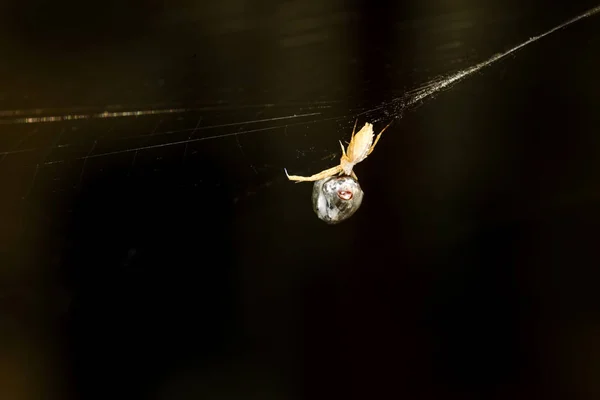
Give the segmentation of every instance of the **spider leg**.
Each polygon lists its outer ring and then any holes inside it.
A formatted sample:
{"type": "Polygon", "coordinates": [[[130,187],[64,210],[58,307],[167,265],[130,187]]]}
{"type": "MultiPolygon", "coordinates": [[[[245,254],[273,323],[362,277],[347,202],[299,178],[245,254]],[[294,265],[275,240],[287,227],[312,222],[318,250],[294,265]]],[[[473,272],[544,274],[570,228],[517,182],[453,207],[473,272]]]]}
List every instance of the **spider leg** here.
{"type": "Polygon", "coordinates": [[[343,170],[340,165],[330,168],[319,173],[308,177],[289,175],[285,169],[285,171],[288,178],[290,180],[298,182],[307,182],[316,181],[330,177],[338,173],[343,170]]]}
{"type": "Polygon", "coordinates": [[[357,124],[358,120],[357,118],[355,121],[354,127],[353,129],[351,138],[353,139],[355,134],[357,124]]]}
{"type": "Polygon", "coordinates": [[[373,151],[380,138],[383,133],[392,123],[391,121],[387,126],[385,126],[377,136],[374,142],[369,150],[367,154],[367,156],[371,154],[373,151]]]}
{"type": "Polygon", "coordinates": [[[358,178],[354,171],[352,171],[351,175],[357,182],[358,180],[358,178]]]}
{"type": "Polygon", "coordinates": [[[346,156],[346,154],[344,146],[341,141],[341,139],[339,142],[342,149],[343,156],[346,156]]]}

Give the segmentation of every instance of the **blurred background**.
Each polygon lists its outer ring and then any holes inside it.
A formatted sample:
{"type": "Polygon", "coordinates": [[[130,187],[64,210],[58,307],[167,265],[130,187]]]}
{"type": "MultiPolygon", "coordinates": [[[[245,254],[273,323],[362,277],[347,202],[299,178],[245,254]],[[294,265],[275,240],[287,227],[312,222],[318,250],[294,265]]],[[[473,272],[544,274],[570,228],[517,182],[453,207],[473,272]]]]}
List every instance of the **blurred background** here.
{"type": "Polygon", "coordinates": [[[135,399],[341,399],[350,398],[469,399],[600,399],[600,313],[598,245],[600,222],[600,77],[600,15],[586,18],[531,45],[408,109],[394,99],[494,56],[598,5],[591,1],[549,3],[538,1],[267,1],[223,0],[214,4],[197,1],[8,1],[0,5],[0,397],[4,399],[82,399],[120,396],[135,399]],[[357,214],[341,225],[327,226],[314,215],[311,205],[312,183],[291,184],[282,171],[308,176],[338,163],[340,140],[348,141],[355,120],[374,123],[377,131],[395,118],[369,159],[356,168],[366,198],[357,214]]]}

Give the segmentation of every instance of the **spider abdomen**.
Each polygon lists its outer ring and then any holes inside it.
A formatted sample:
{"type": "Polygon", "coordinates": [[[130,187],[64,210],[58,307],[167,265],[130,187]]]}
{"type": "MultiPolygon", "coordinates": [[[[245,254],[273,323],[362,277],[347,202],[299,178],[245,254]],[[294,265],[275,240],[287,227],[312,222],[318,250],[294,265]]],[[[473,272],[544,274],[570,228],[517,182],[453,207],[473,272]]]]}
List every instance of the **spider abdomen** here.
{"type": "Polygon", "coordinates": [[[315,182],[313,188],[312,199],[314,211],[320,219],[329,224],[337,224],[351,217],[358,209],[362,202],[364,195],[359,183],[355,179],[350,176],[339,176],[329,177],[315,182]]]}

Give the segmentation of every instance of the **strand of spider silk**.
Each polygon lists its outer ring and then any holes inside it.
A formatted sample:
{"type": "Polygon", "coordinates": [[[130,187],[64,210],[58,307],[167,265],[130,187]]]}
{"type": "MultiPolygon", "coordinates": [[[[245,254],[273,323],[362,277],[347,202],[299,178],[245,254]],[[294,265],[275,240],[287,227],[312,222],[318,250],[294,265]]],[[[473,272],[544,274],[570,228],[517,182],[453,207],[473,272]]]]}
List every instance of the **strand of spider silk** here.
{"type": "Polygon", "coordinates": [[[416,103],[436,93],[449,86],[478,71],[511,54],[516,52],[546,36],[547,36],[576,22],[585,18],[590,17],[600,12],[600,6],[597,6],[537,36],[532,37],[528,40],[502,53],[495,55],[488,60],[475,65],[466,69],[460,71],[428,87],[413,97],[408,99],[408,101],[404,98],[398,98],[397,101],[404,101],[403,108],[416,103]]]}
{"type": "Polygon", "coordinates": [[[190,109],[180,108],[174,108],[172,109],[146,110],[112,112],[106,111],[98,113],[84,114],[75,114],[33,117],[27,117],[4,120],[0,120],[0,124],[24,124],[37,123],[54,122],[91,119],[115,118],[124,117],[155,115],[181,113],[188,111],[190,109]]]}

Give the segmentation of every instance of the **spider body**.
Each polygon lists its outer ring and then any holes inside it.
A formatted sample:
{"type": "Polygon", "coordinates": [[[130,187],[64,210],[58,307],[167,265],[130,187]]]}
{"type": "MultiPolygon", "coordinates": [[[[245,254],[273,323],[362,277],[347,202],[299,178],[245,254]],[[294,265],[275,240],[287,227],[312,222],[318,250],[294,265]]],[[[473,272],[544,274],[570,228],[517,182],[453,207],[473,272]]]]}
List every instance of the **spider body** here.
{"type": "Polygon", "coordinates": [[[355,165],[366,159],[373,151],[383,132],[388,128],[389,124],[375,137],[372,124],[367,123],[355,135],[357,120],[353,130],[351,139],[346,150],[341,142],[342,154],[339,165],[325,170],[317,174],[307,177],[288,175],[285,170],[288,179],[298,182],[307,182],[314,181],[312,198],[314,211],[320,219],[329,224],[337,224],[351,217],[361,205],[364,195],[353,169],[355,165]]]}

